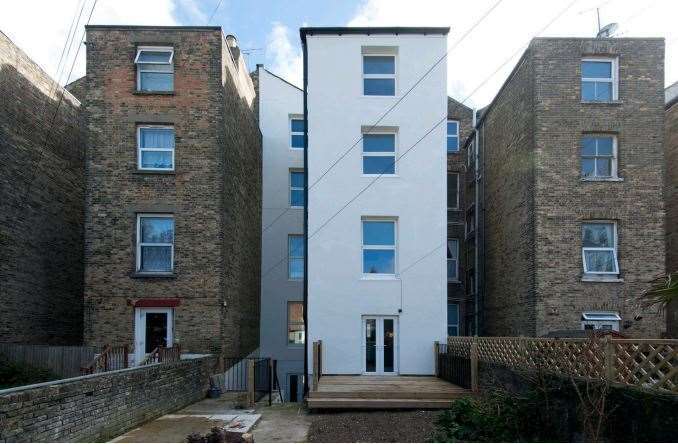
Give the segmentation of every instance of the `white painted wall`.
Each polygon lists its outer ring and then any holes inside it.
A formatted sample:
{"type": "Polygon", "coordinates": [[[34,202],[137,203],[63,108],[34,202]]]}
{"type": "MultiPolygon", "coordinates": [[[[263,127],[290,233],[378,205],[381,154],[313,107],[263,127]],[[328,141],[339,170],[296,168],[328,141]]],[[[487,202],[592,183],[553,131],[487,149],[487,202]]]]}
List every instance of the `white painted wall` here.
{"type": "Polygon", "coordinates": [[[260,341],[260,355],[278,360],[278,376],[284,392],[287,392],[287,378],[289,374],[303,374],[303,347],[287,345],[287,301],[303,301],[303,280],[288,280],[287,245],[289,234],[303,234],[303,209],[289,209],[289,169],[303,169],[303,150],[290,150],[290,115],[303,115],[303,92],[267,71],[262,67],[258,67],[259,86],[259,120],[262,137],[263,161],[262,230],[284,213],[269,229],[262,233],[262,279],[260,341]],[[275,266],[284,257],[283,262],[275,266]]]}
{"type": "MultiPolygon", "coordinates": [[[[362,144],[358,144],[345,158],[310,191],[309,204],[309,329],[309,344],[319,339],[323,341],[324,374],[359,374],[363,371],[362,315],[394,315],[399,317],[398,365],[400,374],[434,374],[433,342],[446,339],[446,272],[445,265],[446,213],[446,177],[445,126],[444,122],[396,164],[396,177],[383,177],[316,234],[316,230],[374,178],[362,176],[362,144]],[[363,277],[361,267],[361,216],[397,216],[397,271],[406,268],[431,251],[435,251],[405,273],[392,279],[376,280],[363,277]]],[[[308,69],[309,182],[313,183],[337,158],[361,137],[361,126],[370,126],[446,52],[446,37],[441,35],[403,35],[398,36],[380,35],[309,35],[307,39],[308,69]],[[396,97],[362,97],[362,46],[398,46],[396,97]]],[[[398,130],[396,152],[400,155],[446,115],[446,63],[442,63],[381,122],[379,126],[397,126],[398,130]]],[[[309,347],[309,366],[312,370],[312,347],[309,347]]]]}

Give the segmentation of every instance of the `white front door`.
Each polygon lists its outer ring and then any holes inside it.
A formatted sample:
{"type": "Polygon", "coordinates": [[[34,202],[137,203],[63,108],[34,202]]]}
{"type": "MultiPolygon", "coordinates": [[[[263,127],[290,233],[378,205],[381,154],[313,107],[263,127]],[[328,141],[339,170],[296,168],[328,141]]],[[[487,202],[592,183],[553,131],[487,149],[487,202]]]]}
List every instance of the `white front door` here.
{"type": "Polygon", "coordinates": [[[135,312],[135,361],[137,365],[151,352],[158,347],[171,347],[173,344],[173,308],[137,308],[135,312]]]}
{"type": "Polygon", "coordinates": [[[387,316],[364,316],[362,320],[363,339],[362,346],[363,370],[364,374],[374,374],[378,375],[398,373],[398,364],[397,317],[387,316]]]}

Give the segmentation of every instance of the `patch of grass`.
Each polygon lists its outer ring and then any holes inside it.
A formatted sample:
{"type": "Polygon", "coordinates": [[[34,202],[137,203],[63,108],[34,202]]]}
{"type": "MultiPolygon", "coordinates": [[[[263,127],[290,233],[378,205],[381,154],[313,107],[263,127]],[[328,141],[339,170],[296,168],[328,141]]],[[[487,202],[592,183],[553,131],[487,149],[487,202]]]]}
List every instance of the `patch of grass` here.
{"type": "Polygon", "coordinates": [[[53,380],[60,379],[60,377],[49,370],[44,368],[37,367],[23,363],[10,362],[6,357],[0,355],[0,389],[4,389],[43,382],[53,380]]]}

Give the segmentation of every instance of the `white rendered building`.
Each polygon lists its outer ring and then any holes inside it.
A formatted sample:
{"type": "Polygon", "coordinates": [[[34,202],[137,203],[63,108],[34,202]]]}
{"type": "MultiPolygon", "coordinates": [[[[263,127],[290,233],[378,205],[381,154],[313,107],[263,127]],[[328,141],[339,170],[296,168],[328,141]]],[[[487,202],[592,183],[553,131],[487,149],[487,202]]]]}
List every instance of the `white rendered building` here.
{"type": "Polygon", "coordinates": [[[308,334],[307,348],[308,370],[312,371],[312,342],[322,340],[322,374],[375,374],[434,375],[433,343],[446,340],[446,156],[447,74],[446,63],[440,63],[398,104],[383,119],[379,120],[447,51],[447,28],[301,28],[301,37],[304,50],[307,131],[308,191],[307,292],[308,334]]]}

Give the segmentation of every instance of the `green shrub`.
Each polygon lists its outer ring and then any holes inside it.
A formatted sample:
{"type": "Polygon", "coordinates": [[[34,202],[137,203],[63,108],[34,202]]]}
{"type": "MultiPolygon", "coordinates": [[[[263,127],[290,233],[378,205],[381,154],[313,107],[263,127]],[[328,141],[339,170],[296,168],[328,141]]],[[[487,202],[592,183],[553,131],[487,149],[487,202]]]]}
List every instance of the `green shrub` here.
{"type": "Polygon", "coordinates": [[[60,379],[59,377],[47,369],[33,366],[23,363],[10,362],[6,357],[0,355],[0,389],[5,389],[20,386],[33,384],[53,380],[60,379]]]}

